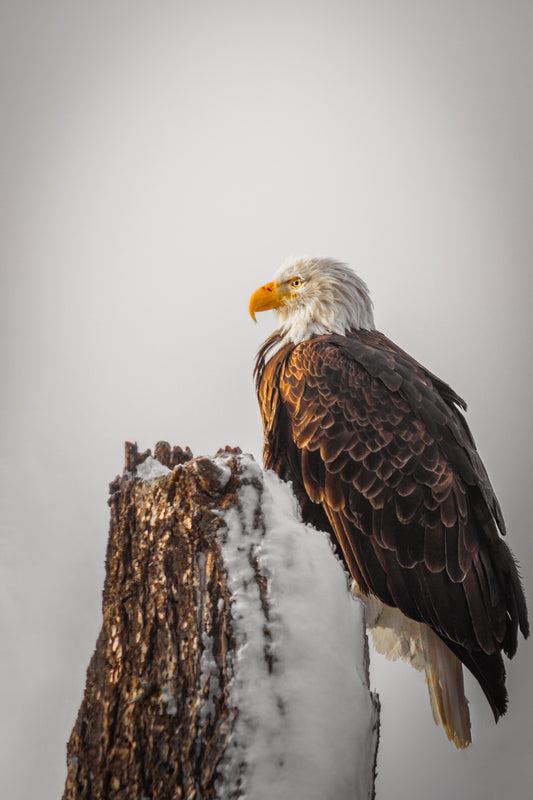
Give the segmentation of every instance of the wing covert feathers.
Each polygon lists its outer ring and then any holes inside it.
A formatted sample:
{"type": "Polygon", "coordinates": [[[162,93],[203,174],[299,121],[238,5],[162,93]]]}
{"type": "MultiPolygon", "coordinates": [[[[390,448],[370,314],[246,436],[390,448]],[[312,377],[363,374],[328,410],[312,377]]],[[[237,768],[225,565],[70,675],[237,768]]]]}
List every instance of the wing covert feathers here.
{"type": "MultiPolygon", "coordinates": [[[[501,511],[461,410],[466,404],[448,387],[377,331],[357,331],[347,336],[331,335],[315,337],[297,345],[288,344],[266,359],[280,340],[275,333],[260,350],[256,366],[256,381],[265,434],[265,467],[275,469],[282,478],[292,481],[305,520],[332,533],[362,594],[378,597],[381,602],[426,625],[472,671],[481,684],[497,718],[506,709],[505,676],[501,651],[512,657],[516,649],[518,627],[526,637],[529,631],[525,600],[514,558],[500,536],[506,532],[501,511]]],[[[445,657],[447,650],[425,643],[437,668],[428,678],[433,709],[438,708],[441,719],[458,718],[459,676],[454,677],[455,696],[439,695],[437,674],[455,675],[457,667],[445,657]]]]}

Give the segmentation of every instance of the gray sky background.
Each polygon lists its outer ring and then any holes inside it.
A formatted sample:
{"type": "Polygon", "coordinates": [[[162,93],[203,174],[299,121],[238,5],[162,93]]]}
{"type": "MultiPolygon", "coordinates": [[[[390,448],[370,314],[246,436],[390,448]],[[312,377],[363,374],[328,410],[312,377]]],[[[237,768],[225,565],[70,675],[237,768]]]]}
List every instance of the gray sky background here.
{"type": "MultiPolygon", "coordinates": [[[[59,798],[65,777],[65,747],[83,692],[85,672],[98,634],[108,521],[107,484],[122,469],[124,439],[151,448],[159,438],[208,454],[229,443],[261,457],[261,425],[251,377],[255,350],[274,326],[274,314],[262,314],[256,327],[247,316],[248,297],[291,254],[330,255],[352,263],[372,288],[378,327],[449,383],[469,401],[469,420],[499,497],[530,596],[533,585],[533,548],[530,533],[532,425],[531,309],[533,85],[533,5],[529,1],[455,0],[445,3],[423,0],[226,2],[2,0],[0,34],[2,134],[1,171],[2,230],[0,479],[2,534],[0,542],[0,779],[2,796],[15,800],[59,798]]],[[[433,724],[423,678],[405,667],[373,659],[374,682],[383,703],[378,800],[523,799],[533,792],[530,728],[533,710],[531,645],[523,643],[509,668],[510,710],[496,727],[479,689],[468,679],[475,744],[459,754],[433,724]]]]}

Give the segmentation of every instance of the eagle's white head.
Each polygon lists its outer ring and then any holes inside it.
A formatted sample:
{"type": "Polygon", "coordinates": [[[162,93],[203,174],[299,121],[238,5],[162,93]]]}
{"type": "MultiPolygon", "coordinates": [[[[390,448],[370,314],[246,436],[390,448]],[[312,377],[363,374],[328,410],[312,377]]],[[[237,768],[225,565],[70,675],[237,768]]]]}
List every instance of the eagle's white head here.
{"type": "Polygon", "coordinates": [[[256,312],[272,309],[276,309],[281,325],[282,343],[291,341],[296,344],[307,339],[313,335],[331,333],[344,334],[353,329],[374,329],[372,303],[366,283],[347,265],[330,258],[316,257],[288,258],[277,272],[273,281],[259,288],[251,297],[249,309],[254,321],[256,312]]]}

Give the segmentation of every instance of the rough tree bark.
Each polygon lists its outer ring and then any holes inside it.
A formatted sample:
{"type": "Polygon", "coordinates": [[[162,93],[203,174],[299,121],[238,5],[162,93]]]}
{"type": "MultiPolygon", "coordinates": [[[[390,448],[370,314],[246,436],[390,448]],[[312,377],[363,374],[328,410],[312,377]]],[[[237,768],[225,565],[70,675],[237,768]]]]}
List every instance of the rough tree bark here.
{"type": "MultiPolygon", "coordinates": [[[[125,472],[110,485],[111,520],[103,598],[103,624],[88,671],[85,693],[67,748],[68,773],[63,800],[150,800],[230,798],[246,797],[246,756],[230,746],[239,709],[233,706],[231,688],[239,646],[232,611],[234,595],[223,554],[224,513],[231,508],[242,514],[239,492],[245,484],[261,484],[256,477],[244,474],[239,449],[226,448],[214,458],[193,458],[190,451],[159,442],[152,458],[150,452],[139,453],[135,445],[127,444],[125,472]]],[[[270,673],[276,667],[270,650],[269,583],[251,548],[242,549],[261,597],[263,654],[270,673]]],[[[378,700],[372,695],[371,723],[372,737],[368,769],[372,774],[368,785],[372,787],[377,748],[378,700]]],[[[255,511],[255,523],[261,526],[260,511],[255,511]]]]}

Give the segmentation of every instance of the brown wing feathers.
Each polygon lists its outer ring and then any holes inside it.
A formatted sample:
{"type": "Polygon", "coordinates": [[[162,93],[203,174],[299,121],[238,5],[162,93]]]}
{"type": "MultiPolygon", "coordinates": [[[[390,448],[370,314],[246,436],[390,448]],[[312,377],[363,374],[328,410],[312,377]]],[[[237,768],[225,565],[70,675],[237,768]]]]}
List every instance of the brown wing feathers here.
{"type": "Polygon", "coordinates": [[[518,625],[526,636],[528,631],[525,603],[513,557],[498,535],[505,530],[501,512],[467,425],[456,405],[465,405],[455,393],[377,331],[359,331],[347,337],[331,335],[284,347],[266,363],[267,352],[277,343],[272,336],[259,354],[256,370],[258,390],[265,430],[265,464],[293,483],[306,520],[323,529],[327,521],[361,590],[377,595],[384,603],[399,607],[406,615],[430,625],[479,680],[497,716],[505,710],[506,699],[501,648],[511,656],[516,648],[518,625]]]}

